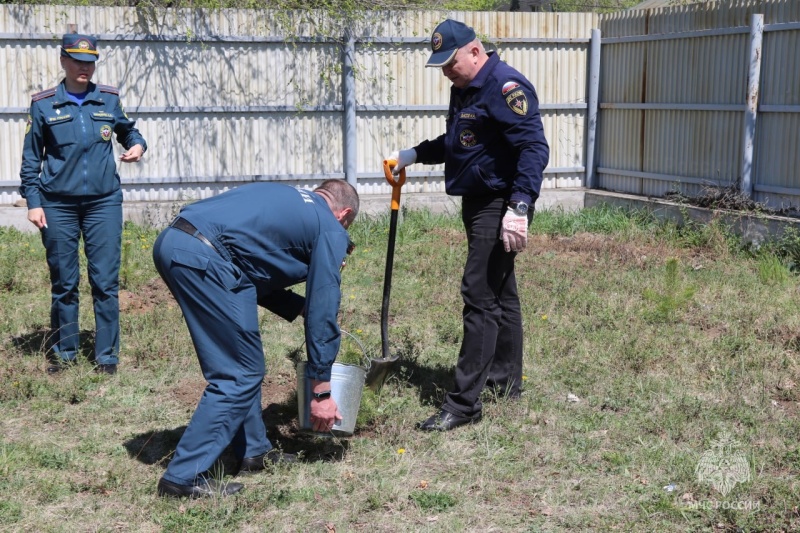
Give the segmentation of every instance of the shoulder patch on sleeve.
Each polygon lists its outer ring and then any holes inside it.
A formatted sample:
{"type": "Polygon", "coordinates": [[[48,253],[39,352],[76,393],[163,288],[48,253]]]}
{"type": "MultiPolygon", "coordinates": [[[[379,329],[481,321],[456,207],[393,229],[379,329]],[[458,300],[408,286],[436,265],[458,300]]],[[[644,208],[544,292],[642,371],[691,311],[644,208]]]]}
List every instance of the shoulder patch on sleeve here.
{"type": "Polygon", "coordinates": [[[119,89],[113,86],[107,85],[98,85],[98,88],[101,92],[119,95],[119,89]]]}
{"type": "Polygon", "coordinates": [[[504,96],[511,91],[519,87],[519,83],[518,83],[514,81],[508,81],[503,84],[502,89],[502,93],[504,96]]]}
{"type": "Polygon", "coordinates": [[[32,101],[34,102],[50,97],[54,96],[56,93],[56,87],[51,87],[51,88],[41,91],[32,95],[32,101]]]}
{"type": "Polygon", "coordinates": [[[503,84],[502,89],[502,95],[510,109],[519,116],[527,116],[528,107],[528,103],[524,88],[520,83],[510,80],[503,84]]]}

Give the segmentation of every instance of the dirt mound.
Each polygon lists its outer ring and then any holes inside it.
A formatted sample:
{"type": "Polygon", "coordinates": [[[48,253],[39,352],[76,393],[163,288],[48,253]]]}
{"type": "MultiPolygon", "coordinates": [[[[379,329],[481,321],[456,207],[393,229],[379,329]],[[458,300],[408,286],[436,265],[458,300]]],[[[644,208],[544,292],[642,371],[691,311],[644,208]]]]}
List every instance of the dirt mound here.
{"type": "Polygon", "coordinates": [[[119,293],[119,298],[120,312],[125,313],[144,314],[158,307],[165,305],[170,308],[176,307],[177,304],[163,281],[159,278],[154,278],[139,288],[134,291],[122,290],[119,293]]]}

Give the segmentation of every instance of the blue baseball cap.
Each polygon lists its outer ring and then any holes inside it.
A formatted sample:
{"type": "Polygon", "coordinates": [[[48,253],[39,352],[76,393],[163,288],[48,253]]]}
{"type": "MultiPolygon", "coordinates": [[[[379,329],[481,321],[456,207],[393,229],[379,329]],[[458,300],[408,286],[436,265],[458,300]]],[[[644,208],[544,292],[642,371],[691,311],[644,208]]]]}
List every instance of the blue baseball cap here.
{"type": "Polygon", "coordinates": [[[446,19],[435,28],[431,38],[431,46],[432,54],[426,63],[426,67],[442,67],[448,64],[454,57],[458,49],[473,41],[476,37],[474,30],[470,27],[461,22],[450,19],[446,19]]]}
{"type": "Polygon", "coordinates": [[[99,57],[97,49],[97,39],[91,36],[72,33],[63,35],[62,42],[61,55],[80,61],[91,62],[97,61],[99,57]]]}

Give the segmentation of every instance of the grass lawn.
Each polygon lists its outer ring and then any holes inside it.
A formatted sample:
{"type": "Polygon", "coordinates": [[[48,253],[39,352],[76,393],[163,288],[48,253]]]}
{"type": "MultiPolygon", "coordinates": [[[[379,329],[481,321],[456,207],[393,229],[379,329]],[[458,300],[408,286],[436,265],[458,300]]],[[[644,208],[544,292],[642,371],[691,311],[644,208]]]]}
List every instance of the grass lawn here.
{"type": "MultiPolygon", "coordinates": [[[[87,360],[56,377],[44,373],[50,298],[44,251],[38,237],[0,227],[0,531],[120,531],[367,532],[708,531],[800,531],[800,287],[789,250],[771,242],[757,250],[744,246],[718,224],[681,228],[656,222],[644,214],[595,207],[578,213],[537,212],[527,250],[517,258],[517,274],[525,318],[525,391],[518,402],[486,396],[483,422],[447,433],[421,433],[413,427],[436,410],[449,387],[462,334],[460,284],[466,245],[460,218],[421,211],[404,212],[399,227],[392,282],[389,335],[392,351],[402,358],[379,395],[365,389],[355,435],[347,439],[314,438],[298,431],[295,362],[303,347],[302,322],[287,323],[265,312],[261,321],[268,372],[263,388],[264,416],[270,439],[285,451],[302,454],[300,464],[275,466],[260,474],[244,477],[245,491],[231,498],[192,501],[156,498],[155,487],[205,387],[182,315],[155,272],[150,255],[157,230],[126,225],[121,276],[122,342],[119,374],[97,376],[87,360]]],[[[350,232],[357,247],[343,273],[342,328],[358,337],[371,358],[381,356],[380,317],[389,216],[359,219],[350,232]]],[[[82,346],[91,354],[93,319],[85,267],[82,276],[82,346]]],[[[235,459],[226,451],[216,470],[220,477],[234,470],[235,459]]]]}

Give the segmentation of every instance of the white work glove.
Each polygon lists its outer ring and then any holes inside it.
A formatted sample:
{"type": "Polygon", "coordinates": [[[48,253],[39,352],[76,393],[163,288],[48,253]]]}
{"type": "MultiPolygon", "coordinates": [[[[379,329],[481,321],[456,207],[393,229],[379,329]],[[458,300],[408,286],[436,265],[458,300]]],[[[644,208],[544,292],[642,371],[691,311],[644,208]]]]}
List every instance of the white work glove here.
{"type": "Polygon", "coordinates": [[[394,160],[398,163],[392,170],[393,175],[397,176],[402,169],[416,162],[417,154],[415,150],[412,148],[393,152],[386,160],[394,160]]]}
{"type": "Polygon", "coordinates": [[[527,216],[515,214],[510,208],[504,216],[502,220],[502,225],[500,235],[506,252],[520,252],[524,250],[527,244],[527,228],[528,220],[527,216]]]}

